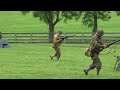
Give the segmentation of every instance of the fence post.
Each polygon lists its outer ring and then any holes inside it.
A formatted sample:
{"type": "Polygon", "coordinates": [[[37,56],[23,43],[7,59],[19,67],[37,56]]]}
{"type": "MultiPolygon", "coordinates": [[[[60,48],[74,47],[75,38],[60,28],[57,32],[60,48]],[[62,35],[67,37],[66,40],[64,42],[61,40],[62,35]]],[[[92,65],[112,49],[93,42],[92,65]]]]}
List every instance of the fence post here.
{"type": "Polygon", "coordinates": [[[17,35],[16,34],[18,33],[15,33],[15,42],[16,44],[17,35]]]}
{"type": "Polygon", "coordinates": [[[82,33],[82,43],[84,43],[84,33],[82,33]]]}
{"type": "Polygon", "coordinates": [[[32,34],[34,33],[31,33],[31,44],[32,42],[33,37],[32,39],[33,34],[32,36],[32,34]]]}
{"type": "MultiPolygon", "coordinates": [[[[66,37],[66,34],[68,33],[64,33],[64,37],[66,37]]],[[[66,42],[66,38],[64,41],[64,45],[66,42]]]]}

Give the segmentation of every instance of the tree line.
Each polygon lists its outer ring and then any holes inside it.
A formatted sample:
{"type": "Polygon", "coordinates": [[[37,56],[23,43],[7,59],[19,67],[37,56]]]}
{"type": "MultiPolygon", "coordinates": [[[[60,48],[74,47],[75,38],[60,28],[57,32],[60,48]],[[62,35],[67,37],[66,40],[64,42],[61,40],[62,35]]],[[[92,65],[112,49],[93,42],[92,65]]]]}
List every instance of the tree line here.
{"type": "MultiPolygon", "coordinates": [[[[54,29],[55,25],[62,20],[64,21],[65,24],[68,20],[76,19],[74,20],[78,21],[79,20],[81,16],[83,16],[82,19],[82,20],[83,25],[94,28],[92,30],[93,35],[95,32],[96,32],[98,24],[98,19],[105,21],[109,21],[111,18],[111,11],[21,11],[22,14],[25,15],[30,12],[34,13],[33,14],[34,19],[35,18],[39,18],[39,20],[44,21],[49,27],[49,31],[48,29],[49,33],[49,42],[51,43],[53,41],[53,37],[54,29]]],[[[113,11],[118,15],[116,16],[120,16],[120,11],[113,11]]]]}

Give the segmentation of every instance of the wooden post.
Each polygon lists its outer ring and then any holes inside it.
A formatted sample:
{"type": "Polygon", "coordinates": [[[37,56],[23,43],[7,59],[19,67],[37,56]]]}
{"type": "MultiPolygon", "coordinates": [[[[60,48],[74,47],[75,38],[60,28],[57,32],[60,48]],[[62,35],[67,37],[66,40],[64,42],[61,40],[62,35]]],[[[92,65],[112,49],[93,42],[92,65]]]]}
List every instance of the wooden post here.
{"type": "Polygon", "coordinates": [[[15,38],[15,42],[16,44],[17,34],[18,33],[15,33],[15,37],[14,40],[15,38]]]}
{"type": "Polygon", "coordinates": [[[84,43],[84,33],[82,33],[82,43],[84,43]]]}
{"type": "Polygon", "coordinates": [[[33,37],[32,39],[33,34],[32,36],[32,34],[34,33],[31,33],[31,44],[32,42],[33,37]]]}
{"type": "MultiPolygon", "coordinates": [[[[66,33],[64,33],[64,37],[66,37],[66,33]]],[[[66,38],[64,41],[64,45],[66,42],[66,38]]]]}

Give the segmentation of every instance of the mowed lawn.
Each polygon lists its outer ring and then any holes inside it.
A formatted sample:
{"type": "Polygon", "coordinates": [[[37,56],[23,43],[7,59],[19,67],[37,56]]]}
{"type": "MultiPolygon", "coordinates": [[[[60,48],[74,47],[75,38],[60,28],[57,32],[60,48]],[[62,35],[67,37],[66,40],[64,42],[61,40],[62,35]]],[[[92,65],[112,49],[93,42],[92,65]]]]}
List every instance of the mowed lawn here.
{"type": "MultiPolygon", "coordinates": [[[[89,45],[77,44],[62,44],[61,48],[61,52],[62,54],[60,59],[58,62],[55,57],[52,61],[51,61],[49,56],[53,54],[54,54],[54,49],[52,48],[52,44],[10,44],[11,48],[0,48],[1,53],[0,56],[0,78],[3,79],[120,79],[120,72],[115,71],[113,68],[115,64],[117,58],[113,56],[120,56],[120,45],[118,45],[115,53],[112,54],[102,55],[108,53],[111,49],[107,49],[102,52],[100,56],[102,63],[102,69],[99,76],[96,75],[96,70],[90,71],[88,77],[84,74],[83,70],[88,67],[91,63],[92,62],[90,58],[85,56],[84,54],[85,50],[89,45]]],[[[22,15],[20,11],[0,11],[0,31],[3,32],[48,32],[48,25],[41,21],[40,22],[38,18],[33,18],[32,13],[26,15],[22,15]]],[[[92,28],[88,28],[87,26],[83,26],[81,19],[79,21],[71,20],[68,21],[67,24],[60,22],[55,26],[55,31],[62,30],[60,31],[67,32],[91,32],[92,28]]],[[[105,22],[105,21],[98,20],[98,26],[99,28],[103,28],[105,32],[120,32],[120,16],[116,16],[116,14],[112,12],[112,17],[109,21],[105,22]]],[[[113,53],[114,49],[112,49],[113,53]]]]}
{"type": "MultiPolygon", "coordinates": [[[[20,11],[0,11],[0,31],[3,32],[48,32],[48,25],[47,25],[42,21],[39,20],[39,18],[33,18],[32,13],[30,13],[26,15],[22,15],[20,11]]],[[[88,28],[88,27],[83,25],[82,22],[82,16],[78,21],[72,20],[68,20],[67,23],[64,23],[63,20],[58,23],[57,24],[55,27],[55,31],[62,30],[60,31],[67,32],[91,32],[92,30],[92,28],[88,28]]],[[[98,28],[100,28],[104,29],[105,32],[120,32],[120,16],[117,16],[115,12],[112,12],[111,15],[111,19],[108,21],[106,21],[98,20],[98,28]]]]}
{"type": "MultiPolygon", "coordinates": [[[[49,56],[54,54],[54,49],[52,48],[52,44],[10,44],[11,48],[1,48],[0,51],[1,51],[0,58],[0,78],[3,79],[117,79],[119,78],[120,80],[120,72],[113,69],[114,66],[116,61],[116,57],[113,56],[117,55],[120,56],[120,46],[116,46],[117,48],[115,53],[112,54],[102,55],[105,54],[111,49],[106,49],[102,52],[100,56],[102,63],[102,69],[99,76],[96,75],[96,69],[95,69],[92,71],[90,71],[88,76],[85,75],[83,71],[86,68],[91,64],[92,60],[88,57],[87,58],[84,54],[85,49],[90,45],[74,44],[62,44],[61,47],[61,53],[62,53],[61,57],[59,61],[55,58],[52,60],[51,61],[49,56]]],[[[112,53],[114,50],[115,49],[112,49],[112,53]]]]}

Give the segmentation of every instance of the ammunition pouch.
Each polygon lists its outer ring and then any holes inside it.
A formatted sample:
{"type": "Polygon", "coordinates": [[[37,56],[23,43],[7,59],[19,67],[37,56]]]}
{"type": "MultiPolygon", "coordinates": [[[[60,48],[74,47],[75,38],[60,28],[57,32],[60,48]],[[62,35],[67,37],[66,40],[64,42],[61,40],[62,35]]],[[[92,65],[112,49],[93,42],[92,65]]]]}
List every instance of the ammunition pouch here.
{"type": "Polygon", "coordinates": [[[91,57],[92,55],[92,53],[90,48],[89,48],[85,51],[85,55],[88,57],[91,57]]]}

